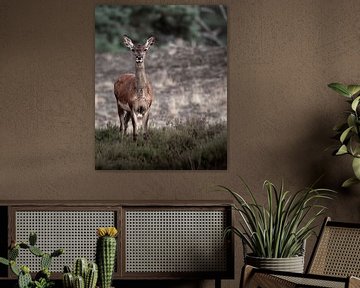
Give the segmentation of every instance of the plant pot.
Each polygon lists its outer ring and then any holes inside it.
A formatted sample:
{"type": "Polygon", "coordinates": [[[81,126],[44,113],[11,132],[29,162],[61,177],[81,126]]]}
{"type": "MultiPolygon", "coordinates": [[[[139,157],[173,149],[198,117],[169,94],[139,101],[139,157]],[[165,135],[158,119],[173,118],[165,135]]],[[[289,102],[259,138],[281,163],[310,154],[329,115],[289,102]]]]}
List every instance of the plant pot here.
{"type": "Polygon", "coordinates": [[[304,256],[298,256],[286,258],[269,258],[257,257],[249,255],[245,255],[245,263],[252,266],[259,268],[272,270],[279,271],[293,272],[302,273],[304,272],[304,256]]]}

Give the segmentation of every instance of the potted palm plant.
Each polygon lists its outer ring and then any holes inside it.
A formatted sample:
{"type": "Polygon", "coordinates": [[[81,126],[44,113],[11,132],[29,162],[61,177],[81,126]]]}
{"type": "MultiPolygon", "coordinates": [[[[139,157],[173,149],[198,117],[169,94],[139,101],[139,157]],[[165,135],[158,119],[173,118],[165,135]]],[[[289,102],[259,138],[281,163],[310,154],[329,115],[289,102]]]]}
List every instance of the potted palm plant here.
{"type": "Polygon", "coordinates": [[[343,182],[342,187],[348,187],[354,184],[360,184],[360,109],[359,105],[360,99],[360,85],[352,84],[354,85],[347,85],[339,83],[332,83],[327,86],[339,94],[345,97],[347,102],[350,104],[350,108],[347,112],[347,118],[345,122],[333,127],[337,134],[336,137],[339,141],[339,144],[333,154],[337,156],[346,155],[350,155],[352,158],[352,165],[354,176],[350,178],[343,182]]]}
{"type": "Polygon", "coordinates": [[[240,217],[239,227],[232,226],[227,228],[225,232],[227,233],[231,232],[240,237],[245,248],[244,253],[245,263],[256,267],[274,270],[283,271],[298,272],[302,273],[304,269],[304,252],[305,242],[314,232],[316,226],[316,221],[325,211],[326,207],[317,203],[323,199],[331,199],[331,196],[334,191],[327,189],[316,189],[311,187],[302,189],[295,193],[285,190],[283,183],[279,189],[267,179],[264,183],[264,188],[267,194],[267,201],[266,205],[261,205],[256,199],[254,194],[246,183],[241,179],[252,201],[247,201],[240,194],[229,188],[224,186],[218,186],[223,190],[227,191],[234,197],[235,201],[233,207],[240,217]]]}

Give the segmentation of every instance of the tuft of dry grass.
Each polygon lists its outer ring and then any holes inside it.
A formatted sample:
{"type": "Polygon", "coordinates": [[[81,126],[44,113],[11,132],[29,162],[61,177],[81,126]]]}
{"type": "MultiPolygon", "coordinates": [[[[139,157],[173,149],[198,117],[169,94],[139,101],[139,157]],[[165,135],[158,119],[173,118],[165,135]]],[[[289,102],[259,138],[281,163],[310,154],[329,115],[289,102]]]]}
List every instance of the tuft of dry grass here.
{"type": "Polygon", "coordinates": [[[222,122],[210,124],[205,121],[205,119],[194,118],[184,122],[177,120],[167,123],[167,125],[161,128],[153,128],[149,129],[149,139],[145,140],[141,137],[134,143],[130,134],[122,138],[119,134],[119,130],[118,126],[109,124],[103,128],[96,129],[95,134],[95,165],[97,170],[222,170],[227,169],[227,134],[226,123],[222,122]]]}

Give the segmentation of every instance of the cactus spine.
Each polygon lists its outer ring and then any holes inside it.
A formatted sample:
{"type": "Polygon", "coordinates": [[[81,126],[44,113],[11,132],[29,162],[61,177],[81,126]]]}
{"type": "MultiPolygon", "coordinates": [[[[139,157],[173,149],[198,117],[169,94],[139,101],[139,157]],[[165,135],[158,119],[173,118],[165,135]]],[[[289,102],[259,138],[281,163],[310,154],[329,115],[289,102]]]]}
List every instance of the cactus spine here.
{"type": "Polygon", "coordinates": [[[84,280],[82,276],[78,275],[77,274],[74,278],[74,288],[85,288],[84,280]]]}
{"type": "Polygon", "coordinates": [[[77,276],[81,276],[84,280],[85,278],[86,273],[88,266],[87,268],[88,264],[87,259],[83,258],[79,258],[75,261],[74,274],[77,276]]]}
{"type": "Polygon", "coordinates": [[[10,261],[11,260],[15,261],[19,254],[19,247],[21,246],[16,245],[16,246],[8,251],[8,256],[10,261]]]}
{"type": "Polygon", "coordinates": [[[29,246],[29,248],[28,248],[30,252],[34,255],[38,257],[41,257],[45,254],[36,246],[31,246],[33,245],[29,246]]]}
{"type": "Polygon", "coordinates": [[[96,263],[89,262],[89,265],[87,259],[84,258],[80,258],[75,261],[74,266],[74,270],[73,274],[68,266],[64,266],[63,281],[63,288],[95,288],[97,283],[98,275],[98,269],[96,263]]]}
{"type": "Polygon", "coordinates": [[[96,263],[89,263],[87,273],[86,271],[85,284],[85,288],[95,288],[96,286],[97,281],[98,277],[98,267],[96,263]]]}
{"type": "Polygon", "coordinates": [[[64,273],[62,278],[63,282],[63,287],[66,288],[73,288],[74,279],[74,275],[73,277],[72,273],[66,272],[68,273],[64,273]]]}
{"type": "Polygon", "coordinates": [[[46,253],[44,253],[41,258],[41,264],[40,262],[41,268],[42,269],[49,269],[51,264],[52,258],[50,254],[46,253]]]}
{"type": "Polygon", "coordinates": [[[99,237],[97,240],[96,255],[96,259],[99,270],[99,280],[101,288],[110,288],[111,286],[112,276],[114,269],[116,254],[116,241],[117,231],[115,227],[109,227],[105,228],[97,228],[97,234],[99,237]]]}
{"type": "Polygon", "coordinates": [[[28,288],[29,286],[32,282],[32,280],[31,276],[29,272],[30,272],[28,267],[24,266],[25,267],[22,267],[21,271],[18,277],[18,284],[19,288],[28,288]]]}

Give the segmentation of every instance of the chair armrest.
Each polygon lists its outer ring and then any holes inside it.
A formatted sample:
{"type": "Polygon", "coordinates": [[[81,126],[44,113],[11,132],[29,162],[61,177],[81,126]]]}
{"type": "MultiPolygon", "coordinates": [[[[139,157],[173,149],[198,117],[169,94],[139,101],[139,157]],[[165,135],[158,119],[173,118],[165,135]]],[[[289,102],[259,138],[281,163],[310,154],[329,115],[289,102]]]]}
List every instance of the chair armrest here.
{"type": "Polygon", "coordinates": [[[273,274],[263,273],[258,269],[249,265],[245,265],[243,268],[240,286],[242,288],[259,288],[257,287],[266,288],[272,288],[276,287],[289,288],[296,288],[296,284],[289,281],[272,275],[273,274]]]}
{"type": "Polygon", "coordinates": [[[253,274],[255,268],[249,265],[244,265],[242,269],[241,277],[240,282],[240,288],[246,288],[253,274]]]}
{"type": "Polygon", "coordinates": [[[349,288],[360,288],[360,278],[352,276],[350,277],[349,278],[349,288]]]}
{"type": "Polygon", "coordinates": [[[347,287],[352,288],[360,288],[360,279],[355,277],[338,277],[310,274],[305,274],[289,272],[284,272],[261,269],[246,265],[243,269],[240,288],[258,288],[256,287],[265,288],[280,287],[285,288],[306,287],[339,288],[343,288],[347,287]]]}

